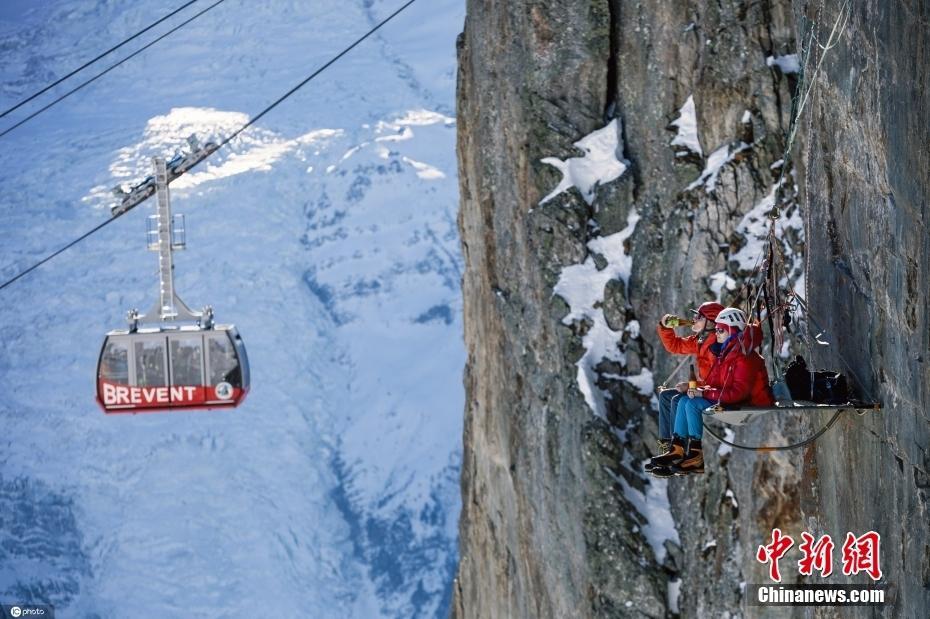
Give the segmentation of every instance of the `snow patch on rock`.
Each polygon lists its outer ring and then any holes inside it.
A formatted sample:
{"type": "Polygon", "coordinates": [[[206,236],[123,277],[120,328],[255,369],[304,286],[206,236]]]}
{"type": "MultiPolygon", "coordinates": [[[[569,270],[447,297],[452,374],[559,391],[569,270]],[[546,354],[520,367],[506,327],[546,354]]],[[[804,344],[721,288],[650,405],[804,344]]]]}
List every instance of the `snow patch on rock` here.
{"type": "Polygon", "coordinates": [[[797,74],[800,70],[799,58],[797,54],[788,54],[790,55],[772,56],[768,56],[766,59],[766,65],[770,67],[778,67],[783,74],[797,74]]]}
{"type": "Polygon", "coordinates": [[[724,271],[720,271],[709,276],[708,280],[709,286],[714,295],[717,302],[722,302],[723,290],[731,291],[735,290],[737,286],[737,282],[724,271]]]}
{"type": "MultiPolygon", "coordinates": [[[[611,472],[611,476],[622,488],[626,498],[646,521],[642,528],[642,533],[652,549],[658,563],[663,563],[667,553],[665,546],[666,541],[670,541],[676,544],[681,544],[670,508],[667,491],[668,485],[666,479],[652,478],[645,480],[646,486],[644,492],[632,486],[622,475],[616,475],[611,472]]],[[[632,470],[636,470],[633,465],[631,452],[628,450],[624,452],[623,465],[632,470]]]]}
{"type": "Polygon", "coordinates": [[[676,578],[669,580],[668,587],[668,606],[671,613],[675,615],[679,614],[679,603],[681,583],[681,579],[676,578]]]}
{"type": "Polygon", "coordinates": [[[608,183],[618,178],[627,170],[628,162],[618,155],[620,148],[620,124],[618,119],[614,119],[609,124],[577,141],[574,145],[585,153],[582,157],[573,157],[563,160],[553,157],[542,158],[541,162],[554,166],[562,172],[563,178],[559,184],[553,191],[540,201],[540,206],[572,187],[576,187],[590,206],[593,202],[597,185],[608,183]]]}
{"type": "Polygon", "coordinates": [[[740,142],[734,145],[727,144],[714,151],[708,158],[704,170],[698,178],[687,186],[686,190],[691,191],[703,185],[707,193],[715,191],[717,179],[721,169],[728,163],[734,159],[737,154],[750,148],[750,145],[744,142],[740,142]]]}
{"type": "MultiPolygon", "coordinates": [[[[731,453],[733,448],[732,446],[725,443],[721,443],[718,447],[717,452],[718,456],[722,457],[727,455],[731,453]]],[[[735,438],[735,432],[729,428],[724,428],[724,439],[732,443],[735,438]]]]}
{"type": "Polygon", "coordinates": [[[679,111],[679,117],[670,124],[678,129],[678,133],[671,143],[672,146],[680,146],[697,154],[703,156],[703,152],[698,138],[696,114],[693,96],[691,94],[679,111]]]}
{"type": "MultiPolygon", "coordinates": [[[[770,214],[775,205],[777,192],[784,179],[773,184],[768,194],[761,199],[743,218],[737,226],[736,231],[745,237],[746,243],[740,250],[730,256],[730,260],[736,261],[740,270],[752,270],[759,262],[772,222],[770,214]]],[[[804,232],[804,223],[799,210],[795,205],[781,210],[779,218],[775,222],[775,237],[782,239],[787,229],[793,229],[803,240],[804,232]]],[[[794,271],[800,264],[794,264],[800,259],[786,243],[783,248],[787,259],[793,260],[789,270],[794,271]]]]}
{"type": "MultiPolygon", "coordinates": [[[[248,122],[249,116],[240,112],[219,110],[212,108],[183,107],[172,109],[166,114],[153,117],[146,124],[141,141],[119,150],[109,169],[114,179],[127,183],[140,181],[151,173],[151,157],[180,151],[182,144],[178,142],[178,136],[195,135],[203,143],[209,140],[217,141],[248,122]]],[[[266,129],[252,127],[215,155],[171,184],[173,190],[191,189],[206,183],[254,171],[271,171],[274,164],[289,154],[296,153],[303,158],[302,148],[312,146],[319,148],[345,132],[338,129],[317,129],[289,139],[266,129]]],[[[82,201],[102,205],[113,201],[108,185],[99,185],[92,188],[82,201]]]]}
{"type": "Polygon", "coordinates": [[[416,171],[419,178],[426,180],[434,180],[446,178],[445,174],[435,167],[425,163],[414,160],[408,157],[404,156],[402,160],[413,167],[416,171]]]}
{"type": "Polygon", "coordinates": [[[618,346],[622,332],[613,330],[608,326],[602,307],[605,287],[609,281],[617,279],[628,284],[632,266],[632,257],[625,252],[624,243],[634,232],[640,216],[636,210],[629,213],[626,227],[619,232],[605,237],[598,237],[588,242],[588,249],[592,252],[582,264],[571,265],[563,269],[554,291],[568,303],[571,312],[562,319],[563,324],[569,325],[577,321],[587,320],[592,324],[582,340],[586,352],[578,362],[577,380],[586,402],[593,412],[601,417],[606,417],[604,406],[604,395],[596,385],[597,375],[595,367],[604,359],[625,363],[625,356],[618,346]],[[593,256],[596,252],[607,260],[606,267],[599,270],[593,256]]]}
{"type": "Polygon", "coordinates": [[[648,397],[652,395],[655,388],[653,373],[649,369],[643,368],[639,374],[623,376],[618,377],[621,379],[628,382],[635,387],[636,387],[640,394],[648,397]]]}

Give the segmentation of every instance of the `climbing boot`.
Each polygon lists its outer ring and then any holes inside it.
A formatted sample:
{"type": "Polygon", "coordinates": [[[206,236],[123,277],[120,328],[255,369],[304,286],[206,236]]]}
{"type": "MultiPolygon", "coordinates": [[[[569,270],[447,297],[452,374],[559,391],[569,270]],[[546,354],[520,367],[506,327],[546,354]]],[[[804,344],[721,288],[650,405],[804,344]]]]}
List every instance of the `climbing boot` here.
{"type": "Polygon", "coordinates": [[[651,459],[644,467],[647,472],[651,472],[658,467],[667,467],[677,462],[685,456],[685,443],[683,438],[678,436],[674,436],[667,452],[651,459]]]}
{"type": "Polygon", "coordinates": [[[669,466],[656,466],[647,472],[651,475],[658,478],[667,478],[671,477],[675,474],[669,466]]]}
{"type": "Polygon", "coordinates": [[[657,442],[658,449],[656,457],[651,458],[649,462],[645,463],[644,468],[645,472],[650,472],[655,467],[654,460],[659,457],[666,454],[670,451],[672,442],[671,439],[658,439],[657,442]]]}
{"type": "Polygon", "coordinates": [[[675,475],[682,476],[690,474],[704,474],[704,465],[702,445],[700,439],[690,438],[688,441],[687,451],[685,457],[675,464],[670,467],[672,471],[675,475]]]}

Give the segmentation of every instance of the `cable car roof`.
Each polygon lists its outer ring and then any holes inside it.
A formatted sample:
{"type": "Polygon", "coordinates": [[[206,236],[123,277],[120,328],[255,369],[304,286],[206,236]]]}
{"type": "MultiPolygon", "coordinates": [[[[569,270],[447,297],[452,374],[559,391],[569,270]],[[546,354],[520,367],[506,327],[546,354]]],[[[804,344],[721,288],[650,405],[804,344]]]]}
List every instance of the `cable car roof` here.
{"type": "Polygon", "coordinates": [[[112,330],[106,333],[107,337],[111,336],[141,334],[168,333],[194,333],[216,331],[232,331],[236,330],[235,325],[229,324],[216,324],[209,328],[202,327],[197,325],[178,325],[166,324],[164,325],[148,325],[141,327],[134,331],[126,329],[118,329],[112,330]]]}

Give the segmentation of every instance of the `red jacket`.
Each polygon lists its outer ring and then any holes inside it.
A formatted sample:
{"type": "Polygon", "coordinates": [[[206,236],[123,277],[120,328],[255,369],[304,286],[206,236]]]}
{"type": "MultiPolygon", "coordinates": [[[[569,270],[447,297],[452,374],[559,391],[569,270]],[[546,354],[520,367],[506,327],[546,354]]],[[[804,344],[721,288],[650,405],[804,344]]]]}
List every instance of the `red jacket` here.
{"type": "Polygon", "coordinates": [[[665,327],[660,324],[657,329],[662,344],[669,353],[679,355],[697,355],[697,370],[699,382],[706,382],[704,377],[708,376],[711,368],[716,360],[716,356],[711,352],[710,347],[716,342],[712,333],[699,344],[697,333],[687,337],[680,337],[676,335],[674,329],[665,327]]]}
{"type": "Polygon", "coordinates": [[[715,403],[728,404],[745,404],[751,406],[773,406],[774,400],[769,384],[764,358],[753,349],[745,353],[737,340],[732,340],[711,369],[706,381],[709,387],[704,389],[703,397],[715,403]]]}

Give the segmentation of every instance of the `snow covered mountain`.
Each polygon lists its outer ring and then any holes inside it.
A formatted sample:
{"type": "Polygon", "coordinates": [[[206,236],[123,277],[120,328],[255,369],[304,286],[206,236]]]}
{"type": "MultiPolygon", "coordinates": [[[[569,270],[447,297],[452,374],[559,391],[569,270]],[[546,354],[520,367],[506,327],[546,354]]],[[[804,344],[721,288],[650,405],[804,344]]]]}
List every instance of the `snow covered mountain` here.
{"type": "MultiPolygon", "coordinates": [[[[416,4],[171,188],[173,209],[187,216],[188,248],[175,259],[178,294],[194,309],[212,303],[219,322],[235,322],[246,341],[252,368],[252,392],[236,411],[110,417],[93,402],[94,368],[104,332],[121,327],[126,309],[150,307],[156,292],[156,258],[144,249],[144,221],[153,205],[138,208],[3,292],[0,326],[0,603],[48,602],[64,617],[240,616],[255,609],[288,617],[433,617],[446,615],[456,556],[464,351],[462,341],[454,111],[455,41],[465,14],[462,0],[435,0],[416,4]]],[[[148,175],[152,155],[171,156],[189,134],[225,136],[402,4],[385,0],[302,2],[298,0],[227,0],[175,34],[0,141],[0,279],[4,280],[108,217],[109,187],[148,175]]],[[[175,7],[148,0],[63,0],[39,5],[12,1],[0,8],[0,104],[4,109],[175,7]]],[[[2,119],[1,130],[36,108],[28,107],[2,119]]],[[[201,8],[198,3],[173,19],[173,25],[201,8]]]]}

